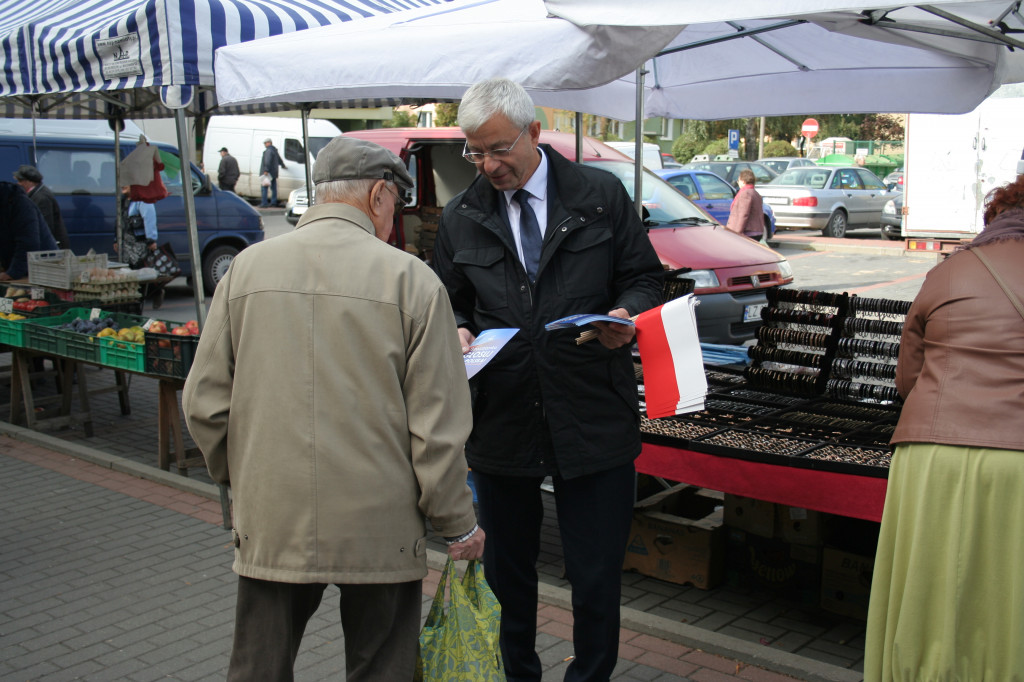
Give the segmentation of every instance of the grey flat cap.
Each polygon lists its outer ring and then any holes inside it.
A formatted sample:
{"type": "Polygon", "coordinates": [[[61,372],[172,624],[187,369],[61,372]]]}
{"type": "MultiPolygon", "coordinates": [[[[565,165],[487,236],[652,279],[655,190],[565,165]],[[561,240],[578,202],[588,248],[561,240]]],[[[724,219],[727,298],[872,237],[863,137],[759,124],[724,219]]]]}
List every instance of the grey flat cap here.
{"type": "Polygon", "coordinates": [[[401,159],[391,151],[373,142],[343,135],[339,135],[331,140],[317,155],[312,174],[313,183],[320,183],[341,180],[372,179],[382,179],[393,181],[405,190],[411,190],[414,183],[401,159]]]}
{"type": "Polygon", "coordinates": [[[271,138],[267,138],[264,140],[264,144],[269,143],[273,144],[272,143],[272,139],[271,138]]]}
{"type": "Polygon", "coordinates": [[[34,166],[28,165],[21,165],[13,174],[14,178],[19,181],[23,180],[35,183],[41,183],[43,179],[42,174],[34,166]]]}

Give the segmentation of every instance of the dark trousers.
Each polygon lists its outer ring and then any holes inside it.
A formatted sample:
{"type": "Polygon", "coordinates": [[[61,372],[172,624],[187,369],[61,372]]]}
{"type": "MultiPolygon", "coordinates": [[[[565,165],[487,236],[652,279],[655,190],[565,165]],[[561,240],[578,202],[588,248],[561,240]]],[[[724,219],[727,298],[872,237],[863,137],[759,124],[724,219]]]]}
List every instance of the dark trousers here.
{"type": "Polygon", "coordinates": [[[230,183],[232,184],[224,183],[219,183],[219,188],[224,191],[229,191],[234,192],[236,183],[230,183]]]}
{"type": "MultiPolygon", "coordinates": [[[[565,682],[603,682],[609,679],[617,662],[620,620],[621,575],[635,492],[635,471],[632,463],[606,471],[568,480],[554,477],[553,485],[566,572],[572,590],[574,659],[565,673],[565,682]]],[[[487,580],[502,606],[501,643],[508,682],[539,682],[543,670],[535,647],[538,593],[537,561],[543,512],[540,487],[542,478],[497,476],[473,472],[479,502],[480,524],[487,534],[484,558],[487,580]]]]}
{"type": "MultiPolygon", "coordinates": [[[[422,580],[395,584],[340,584],[340,612],[345,641],[347,682],[391,682],[397,680],[411,680],[415,670],[421,614],[422,580]]],[[[239,576],[233,646],[227,678],[229,682],[292,682],[293,667],[307,623],[319,606],[326,584],[294,584],[265,581],[239,576]]]]}

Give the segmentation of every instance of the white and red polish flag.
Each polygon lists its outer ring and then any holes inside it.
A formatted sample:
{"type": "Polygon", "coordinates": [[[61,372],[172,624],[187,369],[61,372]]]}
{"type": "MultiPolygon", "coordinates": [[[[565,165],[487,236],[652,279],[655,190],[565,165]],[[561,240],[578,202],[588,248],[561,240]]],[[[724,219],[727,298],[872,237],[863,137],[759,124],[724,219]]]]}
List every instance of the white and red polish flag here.
{"type": "Polygon", "coordinates": [[[637,340],[643,371],[647,415],[650,419],[702,410],[707,390],[707,385],[694,311],[699,302],[691,293],[638,315],[635,322],[637,340]]]}

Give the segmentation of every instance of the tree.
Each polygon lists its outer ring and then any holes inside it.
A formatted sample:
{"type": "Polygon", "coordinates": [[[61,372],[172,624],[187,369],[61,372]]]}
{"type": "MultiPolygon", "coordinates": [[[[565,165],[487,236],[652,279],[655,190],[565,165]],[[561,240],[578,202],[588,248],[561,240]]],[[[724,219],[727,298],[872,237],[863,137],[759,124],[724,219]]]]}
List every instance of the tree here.
{"type": "Polygon", "coordinates": [[[411,112],[394,109],[392,115],[392,119],[383,123],[383,127],[389,128],[406,127],[415,127],[419,118],[411,112]]]}
{"type": "Polygon", "coordinates": [[[788,141],[779,139],[766,143],[764,149],[764,157],[768,158],[773,157],[797,156],[797,149],[788,141]]]}
{"type": "Polygon", "coordinates": [[[871,140],[903,140],[905,136],[905,131],[903,126],[896,117],[888,114],[869,114],[864,117],[864,121],[861,125],[861,137],[858,139],[871,140]]]}
{"type": "Polygon", "coordinates": [[[435,106],[435,125],[440,126],[457,126],[458,103],[437,103],[435,106]]]}
{"type": "Polygon", "coordinates": [[[695,155],[700,153],[710,140],[707,121],[691,120],[684,123],[684,132],[673,142],[671,153],[678,161],[686,163],[695,155]]]}
{"type": "Polygon", "coordinates": [[[724,138],[720,138],[711,142],[704,147],[703,153],[707,154],[713,158],[717,155],[722,154],[726,154],[728,151],[728,140],[724,138]]]}

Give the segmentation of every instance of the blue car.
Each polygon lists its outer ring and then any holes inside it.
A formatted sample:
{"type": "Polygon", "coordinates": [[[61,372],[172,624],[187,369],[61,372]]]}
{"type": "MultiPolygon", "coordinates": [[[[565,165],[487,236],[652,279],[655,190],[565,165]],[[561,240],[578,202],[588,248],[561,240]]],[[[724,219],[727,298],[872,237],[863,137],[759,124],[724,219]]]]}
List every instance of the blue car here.
{"type": "MultiPolygon", "coordinates": [[[[737,191],[721,177],[709,171],[689,169],[666,168],[653,171],[703,209],[722,225],[727,224],[733,199],[737,191]]],[[[775,232],[775,216],[770,205],[763,203],[763,208],[765,219],[766,238],[771,238],[775,232]]]]}

